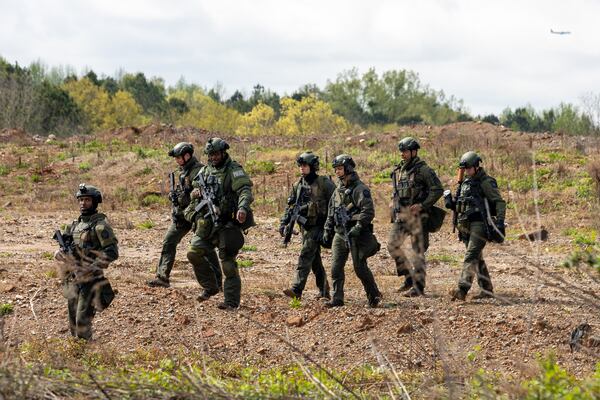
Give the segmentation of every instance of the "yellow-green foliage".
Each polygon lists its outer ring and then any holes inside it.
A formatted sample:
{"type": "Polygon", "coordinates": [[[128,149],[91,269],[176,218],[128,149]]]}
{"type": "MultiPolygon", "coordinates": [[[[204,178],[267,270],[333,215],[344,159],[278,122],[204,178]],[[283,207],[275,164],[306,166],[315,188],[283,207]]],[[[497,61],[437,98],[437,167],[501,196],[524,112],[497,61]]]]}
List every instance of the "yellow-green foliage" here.
{"type": "Polygon", "coordinates": [[[156,194],[149,194],[142,199],[141,204],[146,207],[153,205],[165,205],[168,203],[168,199],[167,199],[156,194]]]}
{"type": "Polygon", "coordinates": [[[243,115],[240,120],[240,124],[237,130],[237,134],[244,136],[256,136],[272,134],[276,123],[275,112],[273,108],[263,103],[259,103],[249,112],[243,115]]]}
{"type": "Polygon", "coordinates": [[[14,311],[14,307],[12,304],[8,303],[4,303],[0,305],[0,316],[2,316],[10,314],[14,311]]]}
{"type": "Polygon", "coordinates": [[[180,117],[177,122],[181,125],[189,125],[198,127],[212,131],[228,133],[236,132],[240,122],[241,116],[237,111],[217,102],[210,97],[204,94],[200,89],[190,91],[179,90],[172,93],[171,97],[177,98],[186,102],[190,110],[180,117]]]}
{"type": "Polygon", "coordinates": [[[329,104],[317,99],[313,95],[305,97],[299,101],[286,97],[281,100],[281,116],[276,125],[276,131],[281,134],[293,136],[300,135],[310,135],[335,134],[349,130],[351,125],[342,117],[334,114],[329,104]]]}

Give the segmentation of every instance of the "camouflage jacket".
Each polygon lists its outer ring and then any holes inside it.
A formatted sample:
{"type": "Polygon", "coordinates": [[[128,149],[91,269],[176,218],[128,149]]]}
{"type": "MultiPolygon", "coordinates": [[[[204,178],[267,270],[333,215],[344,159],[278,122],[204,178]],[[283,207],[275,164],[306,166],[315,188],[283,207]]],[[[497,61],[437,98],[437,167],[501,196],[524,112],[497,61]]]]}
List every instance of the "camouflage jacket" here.
{"type": "Polygon", "coordinates": [[[476,174],[472,177],[467,177],[461,184],[456,204],[456,210],[458,213],[458,222],[476,221],[480,221],[484,220],[485,210],[483,201],[487,198],[490,208],[491,214],[501,220],[505,220],[506,204],[500,194],[496,180],[485,173],[484,169],[480,168],[476,174]]]}
{"type": "Polygon", "coordinates": [[[395,168],[391,175],[394,186],[394,208],[395,212],[400,212],[402,208],[415,204],[421,204],[425,212],[432,207],[443,194],[443,187],[435,172],[422,160],[417,157],[413,157],[408,163],[402,162],[395,168]]]}
{"type": "Polygon", "coordinates": [[[77,261],[78,267],[82,271],[75,271],[77,276],[80,277],[84,275],[94,277],[103,277],[102,270],[108,267],[109,263],[118,258],[118,241],[111,226],[110,225],[105,214],[100,213],[96,213],[88,216],[82,215],[69,226],[65,230],[63,235],[71,235],[73,239],[73,255],[77,261]]]}
{"type": "Polygon", "coordinates": [[[358,173],[354,172],[347,177],[347,184],[343,179],[339,179],[337,186],[329,202],[327,218],[325,225],[325,230],[335,230],[339,233],[343,233],[343,227],[336,225],[335,216],[336,209],[341,206],[345,208],[351,215],[351,222],[346,226],[346,230],[358,223],[363,229],[369,227],[372,223],[375,214],[374,203],[369,189],[359,178],[358,173]]]}
{"type": "Polygon", "coordinates": [[[174,204],[172,212],[174,219],[183,219],[185,210],[191,201],[190,194],[193,188],[192,183],[193,179],[204,165],[198,161],[196,157],[192,156],[185,165],[178,167],[178,169],[173,172],[177,178],[176,181],[176,191],[178,203],[177,207],[174,204]]]}
{"type": "Polygon", "coordinates": [[[289,223],[290,217],[290,211],[294,205],[298,202],[301,207],[300,215],[306,217],[307,221],[304,227],[319,226],[323,226],[327,216],[328,210],[328,203],[335,189],[335,184],[327,176],[320,176],[315,174],[312,179],[303,176],[294,184],[288,197],[288,208],[280,221],[283,225],[289,223]]]}

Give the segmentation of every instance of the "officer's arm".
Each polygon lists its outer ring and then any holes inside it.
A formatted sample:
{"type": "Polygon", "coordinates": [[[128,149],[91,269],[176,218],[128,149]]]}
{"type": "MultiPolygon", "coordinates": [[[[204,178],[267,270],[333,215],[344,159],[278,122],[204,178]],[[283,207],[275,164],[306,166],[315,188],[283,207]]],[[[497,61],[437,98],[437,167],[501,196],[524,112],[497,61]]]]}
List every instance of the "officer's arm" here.
{"type": "Polygon", "coordinates": [[[489,202],[495,204],[497,218],[500,220],[505,220],[506,202],[502,198],[498,189],[496,181],[493,179],[485,180],[481,184],[482,189],[485,197],[487,198],[489,202]]]}
{"type": "Polygon", "coordinates": [[[327,178],[324,180],[325,184],[324,186],[325,190],[325,197],[329,199],[330,199],[334,192],[336,188],[336,187],[332,180],[328,178],[327,178]]]}
{"type": "Polygon", "coordinates": [[[373,219],[375,214],[374,205],[370,191],[365,185],[357,189],[359,190],[354,190],[353,195],[354,204],[358,207],[359,211],[357,214],[353,215],[352,220],[356,220],[363,228],[367,226],[371,223],[373,219]]]}
{"type": "Polygon", "coordinates": [[[333,193],[329,198],[329,200],[327,210],[327,215],[326,220],[324,226],[324,230],[329,231],[333,231],[334,227],[334,201],[333,197],[334,195],[333,193]]]}
{"type": "Polygon", "coordinates": [[[428,192],[428,196],[426,198],[422,203],[422,207],[425,209],[431,208],[438,200],[443,194],[444,189],[442,184],[439,179],[435,173],[431,168],[427,168],[427,171],[425,171],[424,176],[425,184],[428,192]]]}
{"type": "Polygon", "coordinates": [[[92,264],[91,267],[108,268],[109,263],[117,259],[119,255],[118,248],[118,241],[112,229],[108,224],[101,223],[96,225],[95,229],[101,248],[100,254],[96,258],[92,264]]]}
{"type": "Polygon", "coordinates": [[[249,177],[242,168],[239,168],[232,171],[232,190],[236,192],[238,196],[238,208],[247,212],[250,210],[250,206],[253,200],[252,188],[253,184],[249,177]]]}

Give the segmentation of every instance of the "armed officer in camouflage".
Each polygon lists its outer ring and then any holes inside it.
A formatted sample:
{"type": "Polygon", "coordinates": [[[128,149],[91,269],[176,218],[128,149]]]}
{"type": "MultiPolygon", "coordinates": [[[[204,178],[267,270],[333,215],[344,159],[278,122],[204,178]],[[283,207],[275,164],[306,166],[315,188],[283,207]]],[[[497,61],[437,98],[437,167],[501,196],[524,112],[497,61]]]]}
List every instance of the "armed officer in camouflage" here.
{"type": "Polygon", "coordinates": [[[455,209],[460,240],[466,244],[466,252],[463,264],[463,269],[458,284],[458,288],[451,291],[451,300],[464,300],[476,276],[481,292],[473,298],[493,297],[493,285],[482,252],[488,241],[502,242],[504,239],[506,203],[501,196],[495,179],[487,175],[482,167],[480,167],[481,157],[471,150],[461,157],[459,166],[466,177],[459,185],[456,198],[452,198],[450,194],[445,195],[446,208],[455,209]]]}
{"type": "Polygon", "coordinates": [[[375,213],[373,200],[370,191],[366,185],[360,181],[359,177],[355,170],[356,164],[350,155],[342,154],[334,158],[332,165],[338,178],[337,186],[329,202],[327,218],[324,229],[323,242],[325,246],[332,245],[332,300],[324,304],[328,307],[338,307],[344,305],[344,288],[345,278],[344,267],[349,255],[351,255],[354,270],[361,282],[367,295],[369,307],[377,307],[382,297],[372,273],[367,264],[367,258],[374,255],[380,249],[380,245],[373,234],[373,227],[372,223],[375,213]]]}
{"type": "Polygon", "coordinates": [[[68,299],[68,313],[71,336],[88,340],[92,339],[92,322],[96,311],[101,311],[108,307],[114,298],[114,293],[109,282],[104,276],[103,272],[111,262],[118,258],[118,241],[105,215],[97,211],[98,204],[102,202],[102,194],[96,187],[81,183],[78,190],[75,194],[79,204],[81,215],[59,235],[54,235],[61,245],[61,249],[55,253],[55,258],[64,263],[63,274],[63,295],[68,299]],[[61,237],[60,241],[57,236],[61,237]]]}
{"type": "Polygon", "coordinates": [[[291,288],[285,289],[284,294],[293,298],[301,298],[304,289],[311,269],[315,276],[317,286],[319,290],[319,297],[330,299],[329,286],[322,261],[320,249],[324,226],[327,215],[328,202],[335,189],[335,185],[328,177],[318,175],[319,165],[319,157],[309,151],[301,154],[296,161],[302,176],[293,186],[288,199],[288,208],[281,219],[279,231],[282,237],[286,237],[287,229],[293,228],[290,224],[292,218],[296,218],[293,210],[297,209],[298,215],[307,219],[303,225],[299,223],[302,234],[302,248],[298,260],[295,277],[291,288]]]}
{"type": "MultiPolygon", "coordinates": [[[[177,246],[183,238],[192,228],[192,224],[184,219],[183,212],[190,202],[190,193],[192,190],[192,180],[197,174],[203,164],[199,162],[193,154],[195,149],[192,144],[187,142],[181,142],[176,145],[169,151],[168,155],[174,158],[179,168],[171,174],[174,181],[173,187],[169,194],[169,198],[172,204],[172,222],[163,240],[161,255],[156,271],[156,277],[146,283],[152,287],[170,287],[170,275],[175,261],[177,246]]],[[[222,281],[220,268],[214,270],[220,283],[222,281]]]]}
{"type": "Polygon", "coordinates": [[[392,217],[392,228],[389,235],[388,244],[388,252],[395,261],[398,276],[404,276],[404,283],[399,291],[406,291],[405,296],[412,297],[424,294],[426,281],[425,254],[429,246],[429,232],[428,228],[434,205],[443,193],[443,187],[435,172],[422,160],[417,155],[420,145],[413,137],[405,137],[399,143],[398,147],[401,153],[402,161],[393,171],[391,175],[394,187],[392,217]],[[407,258],[403,249],[404,241],[410,236],[412,248],[416,255],[416,259],[411,264],[407,258]]]}
{"type": "Polygon", "coordinates": [[[219,292],[219,283],[215,270],[219,265],[220,260],[225,278],[223,288],[225,301],[217,306],[224,310],[234,310],[240,306],[241,280],[235,258],[244,243],[244,231],[255,225],[250,206],[253,200],[251,180],[240,164],[232,160],[227,151],[230,145],[222,138],[210,138],[207,143],[204,150],[208,157],[208,165],[201,168],[192,183],[191,202],[184,212],[186,220],[193,224],[194,233],[187,256],[193,267],[196,278],[204,290],[196,299],[202,303],[219,292]],[[218,259],[214,249],[218,248],[218,259]]]}

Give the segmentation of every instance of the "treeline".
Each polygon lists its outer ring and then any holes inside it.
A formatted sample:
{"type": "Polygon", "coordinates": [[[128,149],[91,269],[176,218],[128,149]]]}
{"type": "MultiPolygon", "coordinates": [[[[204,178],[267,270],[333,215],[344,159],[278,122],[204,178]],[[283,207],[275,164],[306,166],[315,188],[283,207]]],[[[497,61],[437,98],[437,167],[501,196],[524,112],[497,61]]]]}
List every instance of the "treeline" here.
{"type": "MultiPolygon", "coordinates": [[[[70,67],[48,68],[39,61],[26,68],[11,64],[0,57],[0,128],[21,128],[33,133],[65,135],[108,130],[123,126],[140,125],[155,121],[200,127],[209,130],[244,136],[267,134],[293,135],[300,134],[313,135],[334,133],[369,127],[388,128],[398,125],[421,123],[436,125],[483,118],[470,116],[460,101],[442,91],[436,91],[421,83],[417,74],[406,70],[393,70],[378,74],[373,68],[361,75],[354,69],[343,72],[322,88],[312,84],[304,85],[290,95],[281,96],[257,83],[249,95],[237,90],[230,96],[226,96],[221,85],[207,89],[182,79],[173,86],[167,87],[161,78],[148,78],[141,72],[135,74],[120,72],[113,77],[99,76],[91,70],[80,76],[70,67]]],[[[570,105],[561,105],[558,109],[538,114],[530,107],[505,112],[498,117],[492,115],[484,117],[485,121],[502,124],[523,131],[552,131],[561,130],[567,133],[584,134],[597,131],[597,126],[591,118],[570,105]]]]}

